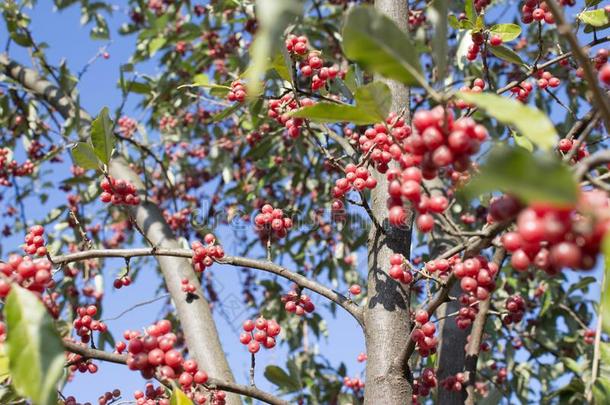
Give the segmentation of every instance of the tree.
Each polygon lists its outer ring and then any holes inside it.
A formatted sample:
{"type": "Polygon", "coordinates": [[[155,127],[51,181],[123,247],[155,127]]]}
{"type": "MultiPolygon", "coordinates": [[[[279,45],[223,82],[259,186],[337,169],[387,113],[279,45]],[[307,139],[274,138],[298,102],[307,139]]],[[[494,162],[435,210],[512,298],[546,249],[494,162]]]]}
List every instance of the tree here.
{"type": "MultiPolygon", "coordinates": [[[[603,275],[610,253],[609,167],[610,71],[607,48],[610,9],[599,1],[421,1],[283,0],[232,1],[130,0],[124,9],[107,2],[54,0],[58,12],[78,6],[94,41],[125,35],[135,39],[133,53],[117,74],[121,103],[92,114],[81,101],[78,84],[90,65],[112,57],[104,47],[79,73],[63,63],[55,67],[45,53],[44,38],[34,38],[28,14],[35,0],[13,0],[2,3],[7,43],[0,60],[0,138],[0,189],[5,213],[0,271],[2,403],[77,404],[77,399],[63,396],[62,387],[79,372],[95,373],[107,361],[126,365],[135,377],[152,381],[133,395],[136,404],[239,403],[243,400],[271,403],[387,404],[424,403],[608,403],[610,399],[610,278],[603,275]],[[165,317],[141,332],[110,330],[100,315],[106,302],[98,281],[104,279],[115,289],[127,289],[157,269],[170,308],[165,317]],[[307,348],[309,338],[320,338],[325,324],[319,307],[350,314],[355,332],[366,338],[364,379],[307,348]],[[243,274],[243,293],[252,318],[240,326],[240,339],[220,339],[212,310],[219,304],[214,282],[220,271],[231,268],[243,274]],[[292,352],[283,363],[266,367],[264,374],[275,392],[258,389],[255,378],[256,355],[282,344],[292,352]],[[250,359],[250,382],[236,382],[224,350],[239,346],[250,359]],[[42,205],[47,217],[28,219],[29,204],[42,205]],[[233,252],[223,245],[219,233],[240,240],[233,252]],[[125,260],[120,273],[108,273],[111,258],[125,260]],[[229,224],[235,220],[247,226],[231,236],[229,224]],[[157,75],[140,73],[151,63],[158,65],[157,75]],[[116,33],[109,28],[128,19],[116,33]],[[128,116],[126,104],[139,103],[128,116]],[[368,257],[359,267],[356,254],[368,257]],[[28,50],[31,61],[18,57],[28,50]],[[25,244],[12,243],[16,234],[25,244]]],[[[118,391],[101,393],[100,405],[132,398],[132,394],[118,391]]]]}

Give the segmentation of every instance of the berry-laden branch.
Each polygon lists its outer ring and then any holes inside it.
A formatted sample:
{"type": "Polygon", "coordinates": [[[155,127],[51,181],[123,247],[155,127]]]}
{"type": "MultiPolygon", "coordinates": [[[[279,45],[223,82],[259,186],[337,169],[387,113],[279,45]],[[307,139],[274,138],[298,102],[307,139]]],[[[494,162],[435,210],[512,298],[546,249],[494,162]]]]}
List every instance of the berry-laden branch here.
{"type": "MultiPolygon", "coordinates": [[[[219,389],[259,400],[272,405],[288,405],[288,402],[281,399],[271,394],[261,390],[253,386],[247,386],[234,383],[230,381],[214,378],[209,378],[207,383],[203,385],[207,388],[219,389]]],[[[63,343],[66,350],[73,353],[81,355],[86,359],[95,359],[110,362],[117,364],[126,364],[128,356],[126,354],[110,353],[105,351],[94,349],[72,342],[63,340],[63,343]]]]}
{"type": "MultiPolygon", "coordinates": [[[[491,294],[488,298],[479,303],[479,310],[473,323],[470,335],[470,339],[466,349],[466,356],[464,365],[465,377],[465,388],[467,395],[465,402],[466,405],[474,405],[475,383],[478,359],[482,338],[484,331],[488,313],[491,305],[491,294]]],[[[502,248],[498,248],[494,254],[493,261],[500,269],[506,255],[506,251],[502,248]]]]}
{"type": "MultiPolygon", "coordinates": [[[[208,303],[204,298],[187,303],[181,287],[181,280],[185,279],[198,288],[199,282],[190,262],[182,258],[157,257],[160,269],[177,311],[188,346],[195,360],[210,372],[231,381],[233,376],[222,348],[213,317],[208,303]]],[[[13,80],[34,96],[55,110],[66,120],[75,120],[81,133],[80,129],[89,125],[93,118],[83,109],[76,109],[75,104],[58,86],[41,77],[37,71],[25,67],[1,53],[0,58],[0,71],[13,80]]],[[[144,231],[146,238],[152,242],[154,247],[175,248],[180,247],[158,206],[146,201],[129,211],[138,226],[144,231]]],[[[139,190],[145,189],[137,173],[132,170],[123,158],[110,161],[109,170],[111,177],[130,181],[139,190]]],[[[236,405],[241,401],[235,396],[228,396],[227,404],[236,405]]]]}
{"type": "MultiPolygon", "coordinates": [[[[489,247],[494,237],[504,230],[512,222],[501,222],[492,224],[483,231],[484,236],[478,236],[470,238],[467,242],[458,245],[453,248],[448,250],[435,259],[447,259],[463,251],[464,251],[464,259],[472,257],[476,255],[482,250],[489,247]]],[[[452,273],[441,288],[436,293],[424,309],[431,316],[445,302],[449,299],[449,292],[454,283],[457,281],[457,277],[452,273]]],[[[408,370],[408,361],[415,350],[416,344],[415,340],[411,338],[401,353],[396,359],[395,366],[400,367],[404,370],[408,370]]],[[[411,335],[412,335],[416,329],[412,329],[411,335]]]]}
{"type": "Polygon", "coordinates": [[[610,149],[604,149],[606,150],[601,150],[586,158],[581,161],[575,169],[574,175],[577,181],[579,181],[584,177],[587,172],[597,166],[604,164],[610,163],[610,149]]]}
{"type": "MultiPolygon", "coordinates": [[[[270,261],[231,256],[224,256],[223,258],[215,260],[218,264],[255,269],[268,272],[279,276],[296,283],[299,287],[308,289],[334,302],[343,308],[355,318],[361,326],[363,324],[362,315],[362,309],[349,299],[343,295],[307,277],[287,269],[270,261]]],[[[153,256],[162,257],[170,257],[191,258],[194,252],[190,249],[162,248],[136,248],[132,249],[104,249],[83,251],[59,256],[52,257],[52,262],[56,265],[64,265],[73,262],[96,258],[122,258],[127,259],[135,257],[153,256]]]]}
{"type": "Polygon", "coordinates": [[[563,12],[555,0],[547,0],[546,2],[557,23],[557,29],[559,33],[565,37],[570,44],[574,56],[578,61],[582,69],[589,87],[593,94],[593,98],[597,107],[601,113],[607,130],[610,130],[610,103],[607,97],[598,84],[597,78],[590,63],[588,56],[580,45],[576,36],[572,31],[572,26],[566,20],[563,12]]]}

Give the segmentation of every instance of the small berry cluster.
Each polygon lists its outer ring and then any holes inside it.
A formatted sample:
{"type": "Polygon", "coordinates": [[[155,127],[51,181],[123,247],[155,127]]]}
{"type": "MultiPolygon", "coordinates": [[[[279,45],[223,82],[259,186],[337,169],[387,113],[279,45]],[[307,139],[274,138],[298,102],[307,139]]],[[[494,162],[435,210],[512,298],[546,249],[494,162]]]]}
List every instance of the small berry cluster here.
{"type": "Polygon", "coordinates": [[[305,294],[300,294],[295,290],[291,290],[285,295],[281,297],[281,300],[284,304],[285,309],[287,312],[296,314],[298,316],[302,316],[306,313],[310,313],[315,310],[315,306],[311,300],[311,298],[305,294]]]}
{"type": "Polygon", "coordinates": [[[198,241],[194,241],[191,245],[193,252],[192,259],[194,268],[198,272],[202,272],[213,264],[214,260],[220,259],[224,257],[224,249],[219,245],[215,244],[216,240],[214,235],[209,233],[204,236],[204,242],[207,246],[198,241]]]}
{"type": "Polygon", "coordinates": [[[406,125],[404,118],[392,112],[386,119],[385,123],[378,123],[365,131],[363,135],[359,135],[351,131],[346,131],[346,135],[350,136],[355,141],[357,141],[360,151],[364,154],[370,154],[370,159],[380,173],[386,173],[391,160],[400,160],[403,150],[400,144],[403,141],[411,134],[412,130],[410,126],[406,125]]]}
{"type": "Polygon", "coordinates": [[[170,399],[167,392],[163,386],[159,386],[155,388],[152,383],[147,383],[144,392],[139,390],[134,392],[134,397],[136,405],[170,405],[170,399]]]}
{"type": "Polygon", "coordinates": [[[252,320],[247,320],[242,324],[244,332],[240,333],[240,342],[248,347],[248,351],[253,354],[257,353],[260,349],[261,344],[267,349],[272,349],[276,344],[276,336],[278,336],[281,331],[280,325],[274,320],[267,320],[261,316],[254,321],[252,320]]]}
{"type": "Polygon", "coordinates": [[[485,41],[485,38],[482,32],[473,32],[471,35],[472,40],[472,44],[468,48],[466,58],[470,61],[476,60],[480,51],[481,47],[485,41]]]}
{"type": "Polygon", "coordinates": [[[8,187],[12,186],[12,182],[10,180],[11,175],[16,177],[25,176],[32,174],[34,170],[34,165],[29,159],[20,166],[17,162],[13,160],[9,160],[10,152],[9,148],[0,148],[0,186],[4,186],[8,187]]]}
{"type": "Polygon", "coordinates": [[[538,88],[545,89],[549,87],[554,88],[558,87],[561,83],[559,78],[553,76],[551,72],[541,70],[536,73],[536,77],[538,78],[537,83],[538,88]]]}
{"type": "Polygon", "coordinates": [[[586,344],[593,344],[595,339],[596,334],[596,330],[592,329],[587,329],[583,332],[584,342],[586,344]]]}
{"type": "Polygon", "coordinates": [[[503,317],[503,323],[507,325],[520,322],[523,318],[526,307],[526,303],[522,296],[518,295],[513,295],[508,298],[506,302],[505,307],[509,314],[503,317]]]}
{"type": "Polygon", "coordinates": [[[298,103],[294,98],[292,94],[289,93],[280,98],[269,101],[268,106],[268,117],[275,120],[287,129],[285,130],[291,138],[296,139],[300,134],[300,129],[303,123],[302,118],[293,118],[288,115],[288,113],[301,107],[309,106],[314,104],[314,101],[308,98],[300,99],[298,103]]]}
{"type": "Polygon", "coordinates": [[[291,229],[293,225],[292,219],[285,216],[282,210],[278,208],[274,208],[271,204],[266,204],[261,207],[261,212],[254,217],[255,230],[258,233],[262,240],[270,239],[272,236],[276,238],[282,238],[286,236],[289,229],[291,229]]]}
{"type": "Polygon", "coordinates": [[[413,329],[411,333],[411,338],[417,345],[417,350],[421,357],[426,357],[436,352],[438,341],[434,335],[436,331],[434,323],[430,322],[428,312],[422,309],[420,309],[415,312],[415,320],[417,324],[413,329]]]}
{"type": "Polygon", "coordinates": [[[28,233],[25,237],[25,245],[23,249],[26,254],[42,257],[46,256],[47,252],[45,245],[45,241],[43,237],[44,232],[44,228],[40,225],[36,225],[31,227],[28,233]]]}
{"type": "Polygon", "coordinates": [[[417,399],[420,397],[427,397],[430,393],[432,389],[436,387],[438,383],[436,375],[432,368],[424,368],[419,378],[415,379],[413,385],[413,402],[417,404],[417,399]]]}
{"type": "Polygon", "coordinates": [[[127,116],[122,116],[117,122],[119,127],[119,131],[124,137],[131,138],[137,129],[137,121],[127,116]]]}
{"type": "MultiPolygon", "coordinates": [[[[194,359],[185,360],[180,351],[174,348],[178,339],[176,335],[171,332],[171,323],[167,320],[162,320],[147,328],[145,336],[141,336],[140,332],[134,331],[125,331],[124,338],[128,340],[127,349],[128,354],[127,365],[130,370],[139,370],[144,378],[148,379],[158,374],[167,379],[172,380],[177,379],[183,390],[192,394],[195,390],[195,385],[204,384],[208,381],[207,373],[199,368],[194,359]]],[[[125,348],[122,344],[117,350],[125,348]]]]}
{"type": "Polygon", "coordinates": [[[390,258],[390,264],[391,266],[389,272],[390,277],[402,283],[409,284],[413,281],[413,276],[411,272],[408,268],[406,264],[404,256],[400,254],[393,254],[390,258]]]}
{"type": "MultiPolygon", "coordinates": [[[[545,22],[548,24],[555,24],[555,20],[546,2],[538,0],[526,0],[521,9],[521,19],[523,23],[528,24],[535,22],[545,22]]],[[[560,0],[559,3],[564,6],[572,6],[575,4],[575,0],[560,0]]]]}
{"type": "Polygon", "coordinates": [[[243,82],[239,80],[231,82],[231,88],[227,95],[227,100],[231,102],[236,101],[240,103],[246,99],[246,88],[243,82]]]}
{"type": "Polygon", "coordinates": [[[357,357],[357,361],[360,363],[365,362],[367,359],[367,354],[363,352],[360,352],[357,357]]]}
{"type": "Polygon", "coordinates": [[[285,45],[286,49],[290,54],[297,55],[305,55],[308,51],[308,40],[306,36],[297,36],[293,34],[289,34],[285,41],[285,45]]]}
{"type": "Polygon", "coordinates": [[[462,385],[465,381],[465,375],[462,373],[458,373],[453,376],[449,376],[442,380],[441,380],[440,384],[444,389],[448,391],[459,392],[462,390],[462,385]]]}
{"type": "Polygon", "coordinates": [[[352,189],[358,192],[362,192],[366,189],[372,189],[377,186],[377,181],[365,167],[358,167],[350,162],[345,168],[346,176],[336,180],[333,190],[333,198],[340,198],[344,196],[352,189]]]}
{"type": "Polygon", "coordinates": [[[518,100],[525,103],[528,100],[531,93],[533,89],[533,85],[529,81],[525,81],[514,87],[511,90],[512,93],[516,95],[517,100],[518,100]]]}
{"type": "Polygon", "coordinates": [[[119,289],[123,287],[126,287],[130,285],[132,281],[130,276],[126,275],[119,278],[116,278],[113,282],[113,286],[115,289],[119,289]]]}
{"type": "Polygon", "coordinates": [[[108,331],[107,325],[101,321],[92,318],[97,314],[98,310],[95,305],[90,305],[86,307],[78,307],[76,311],[77,318],[72,322],[76,333],[80,338],[81,342],[88,343],[91,339],[93,330],[102,333],[108,331]]]}
{"type": "Polygon", "coordinates": [[[111,178],[102,180],[100,185],[103,191],[100,196],[100,200],[105,203],[111,203],[114,205],[138,205],[140,202],[140,198],[136,192],[135,186],[128,181],[121,179],[117,179],[110,177],[111,178]]]}
{"type": "Polygon", "coordinates": [[[196,287],[187,279],[182,279],[181,281],[181,285],[182,291],[188,294],[192,294],[196,291],[196,287]]]}
{"type": "Polygon", "coordinates": [[[363,380],[357,377],[351,378],[347,376],[345,376],[343,380],[343,386],[354,391],[357,394],[363,390],[365,386],[365,384],[363,380]]]}
{"type": "Polygon", "coordinates": [[[5,298],[10,293],[11,287],[11,283],[14,282],[31,291],[42,293],[45,289],[50,288],[54,285],[51,274],[52,266],[51,262],[45,258],[33,259],[27,256],[12,254],[6,263],[0,261],[0,274],[5,277],[0,277],[0,298],[5,298]]]}
{"type": "MultiPolygon", "coordinates": [[[[471,86],[463,86],[459,91],[466,93],[476,93],[474,94],[482,93],[486,85],[484,80],[480,78],[475,78],[471,86]]],[[[460,109],[465,109],[474,107],[472,105],[463,100],[458,100],[455,102],[455,106],[460,109]]]]}
{"type": "Polygon", "coordinates": [[[122,392],[118,389],[114,389],[116,390],[106,392],[98,398],[98,405],[109,405],[114,402],[115,402],[120,399],[121,393],[122,392]]]}
{"type": "Polygon", "coordinates": [[[472,324],[478,312],[478,308],[477,303],[488,298],[490,294],[495,288],[495,277],[499,270],[499,266],[495,263],[487,261],[485,257],[481,256],[464,260],[457,259],[452,269],[454,274],[460,281],[460,287],[464,293],[460,296],[458,300],[462,306],[459,311],[456,317],[456,324],[461,329],[466,329],[472,324]]]}
{"type": "Polygon", "coordinates": [[[517,231],[505,233],[502,238],[502,242],[507,251],[512,252],[511,265],[516,271],[526,271],[532,264],[552,275],[557,274],[562,268],[583,269],[590,269],[594,267],[603,237],[610,229],[610,218],[608,214],[608,196],[602,191],[587,191],[582,193],[579,208],[562,208],[539,205],[533,205],[521,211],[517,218],[517,231]]]}

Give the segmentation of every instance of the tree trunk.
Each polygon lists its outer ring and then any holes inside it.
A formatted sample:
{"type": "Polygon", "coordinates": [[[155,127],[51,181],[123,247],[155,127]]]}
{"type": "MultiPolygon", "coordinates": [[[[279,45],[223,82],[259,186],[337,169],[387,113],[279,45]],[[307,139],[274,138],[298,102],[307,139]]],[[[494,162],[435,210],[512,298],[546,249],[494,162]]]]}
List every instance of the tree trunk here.
{"type": "MultiPolygon", "coordinates": [[[[402,366],[396,363],[396,359],[408,342],[410,311],[407,290],[401,284],[389,277],[388,273],[390,256],[394,253],[399,253],[408,258],[410,250],[412,215],[410,215],[408,229],[399,229],[388,225],[387,213],[388,185],[385,175],[373,172],[378,184],[371,194],[371,210],[377,220],[385,229],[385,233],[373,225],[369,234],[368,247],[368,301],[365,313],[365,337],[367,352],[365,404],[403,405],[411,402],[412,390],[411,382],[402,366]]],[[[407,31],[408,15],[407,2],[403,0],[375,0],[375,7],[396,22],[401,29],[407,31]]],[[[375,79],[387,83],[392,92],[392,111],[398,112],[409,105],[409,88],[397,82],[380,78],[375,79]]]]}
{"type": "MultiPolygon", "coordinates": [[[[167,286],[177,311],[191,355],[210,376],[232,382],[234,379],[218,337],[216,326],[207,301],[202,296],[188,304],[180,283],[182,278],[187,278],[198,288],[199,282],[188,260],[174,257],[156,257],[167,286]]],[[[48,104],[65,119],[73,118],[78,115],[85,126],[91,122],[91,116],[85,111],[81,109],[77,111],[74,102],[57,87],[40,76],[36,71],[26,68],[11,60],[5,55],[0,55],[0,71],[48,104]]],[[[178,243],[157,206],[148,202],[144,202],[133,211],[136,222],[150,240],[158,247],[179,248],[178,243]]],[[[131,180],[139,190],[144,190],[144,186],[136,173],[123,160],[112,161],[110,169],[113,176],[131,180]]],[[[241,401],[238,395],[230,394],[227,397],[227,404],[238,405],[241,401]]]]}

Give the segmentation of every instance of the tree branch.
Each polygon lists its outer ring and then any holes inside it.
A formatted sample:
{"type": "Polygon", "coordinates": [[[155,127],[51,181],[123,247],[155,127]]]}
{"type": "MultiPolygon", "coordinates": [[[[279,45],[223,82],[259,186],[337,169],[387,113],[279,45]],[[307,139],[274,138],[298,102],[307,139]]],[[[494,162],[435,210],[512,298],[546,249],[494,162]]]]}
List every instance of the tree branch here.
{"type": "Polygon", "coordinates": [[[583,70],[587,84],[592,92],[594,101],[602,115],[606,127],[610,132],[610,108],[607,97],[599,86],[597,78],[590,63],[588,56],[580,45],[576,36],[572,31],[572,26],[566,20],[563,12],[555,0],[547,0],[546,2],[557,23],[557,29],[559,33],[565,37],[570,44],[573,55],[577,60],[583,70]]]}
{"type": "MultiPolygon", "coordinates": [[[[271,405],[288,405],[288,402],[281,399],[271,394],[261,390],[253,386],[248,386],[237,384],[233,382],[210,377],[204,386],[209,389],[219,389],[241,395],[257,399],[271,405]]],[[[86,359],[95,359],[110,362],[117,364],[126,364],[127,359],[127,355],[123,354],[111,353],[105,351],[94,349],[72,342],[64,340],[63,343],[66,350],[73,353],[81,355],[86,359]]]]}
{"type": "MultiPolygon", "coordinates": [[[[231,256],[226,256],[221,259],[216,261],[218,264],[255,269],[271,273],[277,275],[293,282],[303,288],[308,289],[334,302],[343,308],[349,313],[362,325],[362,309],[345,296],[307,277],[287,269],[270,261],[231,256]]],[[[51,258],[53,263],[57,265],[61,265],[84,260],[98,258],[118,258],[129,259],[135,257],[146,257],[144,256],[191,258],[194,251],[189,249],[171,248],[134,248],[132,249],[105,249],[81,251],[65,255],[56,256],[51,258]]]]}
{"type": "Polygon", "coordinates": [[[575,169],[574,174],[577,181],[580,181],[584,177],[587,172],[597,166],[604,164],[610,163],[610,149],[604,149],[606,150],[601,150],[579,162],[575,169]]]}

